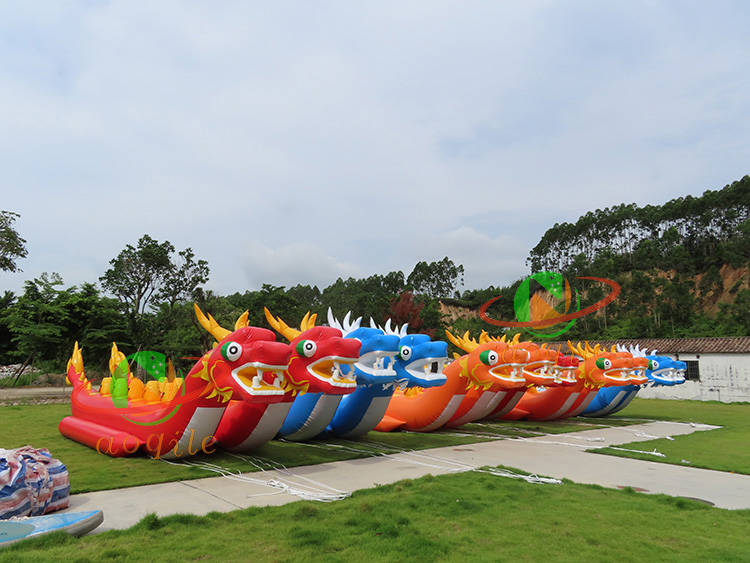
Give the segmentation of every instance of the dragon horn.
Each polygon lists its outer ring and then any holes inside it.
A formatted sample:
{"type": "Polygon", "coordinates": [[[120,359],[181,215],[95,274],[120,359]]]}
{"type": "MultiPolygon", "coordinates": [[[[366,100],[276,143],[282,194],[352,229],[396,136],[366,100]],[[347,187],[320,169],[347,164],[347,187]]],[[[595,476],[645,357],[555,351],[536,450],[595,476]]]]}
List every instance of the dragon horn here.
{"type": "Polygon", "coordinates": [[[469,339],[469,334],[467,330],[463,337],[457,337],[447,330],[446,329],[446,334],[451,343],[452,343],[466,352],[469,353],[475,349],[479,345],[476,341],[469,339]]]}
{"type": "Polygon", "coordinates": [[[340,322],[334,316],[331,308],[329,306],[327,315],[328,321],[328,325],[332,327],[336,328],[344,332],[343,327],[342,327],[340,322]]]}
{"type": "Polygon", "coordinates": [[[571,352],[572,353],[583,358],[588,357],[588,354],[584,351],[581,343],[580,342],[575,345],[568,339],[568,347],[571,352]]]}
{"type": "Polygon", "coordinates": [[[300,324],[300,331],[303,332],[311,328],[315,327],[315,323],[317,318],[317,314],[312,314],[308,311],[303,318],[300,324]]]}
{"type": "Polygon", "coordinates": [[[170,359],[168,359],[167,368],[167,377],[168,381],[174,381],[176,376],[176,374],[174,366],[170,359]]]}
{"type": "Polygon", "coordinates": [[[521,334],[520,332],[515,334],[512,341],[513,346],[519,344],[520,338],[520,334],[521,334]]]}
{"type": "Polygon", "coordinates": [[[484,344],[490,341],[491,341],[491,339],[488,334],[485,330],[482,330],[482,331],[479,338],[479,342],[480,344],[484,344]]]}
{"type": "Polygon", "coordinates": [[[619,350],[615,349],[617,348],[615,344],[613,344],[610,351],[613,353],[615,353],[619,350]]]}
{"type": "Polygon", "coordinates": [[[284,321],[279,318],[275,318],[265,306],[264,308],[265,316],[270,325],[278,332],[281,334],[291,342],[295,338],[302,332],[289,327],[284,321]]]}
{"type": "Polygon", "coordinates": [[[194,309],[199,322],[203,328],[213,336],[218,341],[220,341],[232,332],[221,327],[209,313],[208,319],[194,302],[194,309]]]}
{"type": "Polygon", "coordinates": [[[235,324],[235,330],[237,330],[241,328],[244,328],[249,326],[248,315],[249,317],[249,311],[246,310],[237,320],[235,324]]]}

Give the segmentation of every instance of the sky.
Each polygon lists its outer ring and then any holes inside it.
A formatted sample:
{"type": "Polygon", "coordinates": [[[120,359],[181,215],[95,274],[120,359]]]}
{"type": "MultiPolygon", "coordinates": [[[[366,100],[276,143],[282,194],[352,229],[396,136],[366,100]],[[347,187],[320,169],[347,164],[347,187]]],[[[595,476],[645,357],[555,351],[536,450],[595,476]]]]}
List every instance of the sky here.
{"type": "Polygon", "coordinates": [[[531,273],[525,263],[530,251],[554,223],[575,222],[583,213],[623,203],[655,204],[724,187],[750,173],[750,3],[743,1],[472,0],[294,1],[87,1],[58,3],[2,2],[0,11],[0,209],[21,214],[14,227],[27,243],[28,256],[18,262],[21,273],[0,272],[0,290],[22,291],[24,281],[57,271],[67,287],[99,280],[117,254],[146,234],[207,260],[212,271],[206,287],[221,295],[260,289],[262,284],[327,286],[337,279],[411,270],[417,262],[449,258],[466,269],[463,290],[504,286],[531,273]]]}

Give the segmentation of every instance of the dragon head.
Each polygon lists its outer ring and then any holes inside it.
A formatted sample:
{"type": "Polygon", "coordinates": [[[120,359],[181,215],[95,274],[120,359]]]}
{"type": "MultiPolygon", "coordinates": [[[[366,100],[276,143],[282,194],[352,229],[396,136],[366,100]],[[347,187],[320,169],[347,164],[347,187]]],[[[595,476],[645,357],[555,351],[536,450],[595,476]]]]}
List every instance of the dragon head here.
{"type": "MultiPolygon", "coordinates": [[[[527,356],[522,368],[522,374],[528,386],[535,386],[550,387],[565,384],[571,384],[561,378],[564,373],[557,364],[560,355],[558,351],[547,348],[546,344],[540,346],[530,341],[520,341],[520,332],[512,338],[508,344],[511,349],[525,352],[527,356]]],[[[504,335],[499,339],[490,337],[484,330],[480,337],[479,343],[495,340],[506,344],[506,336],[504,335]]]]}
{"type": "Polygon", "coordinates": [[[670,386],[685,383],[685,373],[687,369],[687,365],[685,362],[676,360],[665,356],[660,356],[651,354],[646,356],[649,361],[648,367],[645,373],[646,377],[655,385],[661,385],[670,386]]]}
{"type": "Polygon", "coordinates": [[[374,325],[368,328],[360,326],[361,318],[351,321],[350,319],[351,313],[347,313],[342,324],[335,318],[331,309],[328,308],[328,324],[342,331],[344,338],[355,339],[361,342],[361,346],[357,362],[353,365],[354,373],[358,385],[373,384],[386,384],[393,383],[397,376],[396,372],[393,367],[394,359],[399,350],[399,335],[389,334],[374,325]]]}
{"type": "Polygon", "coordinates": [[[283,384],[284,380],[283,372],[287,369],[292,351],[290,345],[275,341],[275,335],[271,330],[255,327],[242,327],[223,338],[207,359],[209,363],[214,362],[228,369],[229,375],[227,382],[234,392],[232,398],[266,402],[275,402],[281,399],[284,394],[283,384]]]}
{"type": "Polygon", "coordinates": [[[440,386],[446,382],[446,377],[442,372],[448,359],[447,354],[447,343],[443,341],[432,341],[428,335],[422,334],[408,334],[401,337],[399,341],[399,352],[393,365],[400,385],[407,387],[419,387],[426,388],[440,386]]]}
{"type": "Polygon", "coordinates": [[[555,350],[547,348],[546,345],[541,345],[528,341],[524,341],[514,345],[527,351],[529,355],[528,364],[524,367],[523,374],[528,384],[537,386],[550,387],[558,385],[562,382],[559,371],[556,367],[560,354],[555,350]]]}
{"type": "Polygon", "coordinates": [[[457,337],[448,331],[445,332],[448,338],[454,345],[469,353],[458,360],[462,368],[461,374],[469,379],[469,385],[486,388],[495,387],[506,389],[520,388],[526,386],[526,381],[522,374],[525,365],[528,360],[528,354],[526,350],[510,346],[504,340],[492,340],[483,332],[479,342],[469,338],[468,330],[462,337],[457,337]]]}
{"type": "MultiPolygon", "coordinates": [[[[630,347],[627,351],[631,353],[636,360],[642,358],[648,361],[644,369],[647,380],[642,383],[649,381],[655,386],[661,385],[666,386],[670,386],[684,383],[685,379],[684,375],[687,368],[686,362],[675,360],[669,357],[656,355],[657,350],[653,350],[650,354],[647,349],[641,349],[638,345],[630,347]]],[[[617,350],[626,351],[625,347],[619,345],[617,350]]]]}
{"type": "MultiPolygon", "coordinates": [[[[386,365],[392,368],[396,373],[395,385],[404,388],[418,387],[423,388],[435,387],[443,385],[447,379],[443,372],[443,368],[448,360],[447,353],[447,343],[440,341],[432,341],[428,335],[422,334],[407,334],[408,324],[404,324],[401,328],[391,326],[391,319],[387,320],[385,327],[376,327],[388,335],[392,335],[398,338],[397,353],[394,358],[387,359],[386,365]]],[[[371,327],[376,328],[375,322],[371,318],[371,327]]]]}
{"type": "Polygon", "coordinates": [[[632,356],[604,350],[597,344],[593,349],[586,343],[585,347],[580,343],[574,346],[571,342],[567,342],[571,352],[581,357],[584,361],[579,366],[578,374],[588,388],[599,388],[607,386],[620,386],[633,384],[632,374],[634,367],[632,356]]]}
{"type": "Polygon", "coordinates": [[[268,309],[264,309],[266,317],[272,327],[290,340],[293,351],[287,373],[288,384],[293,393],[316,392],[341,395],[351,393],[356,387],[356,380],[348,375],[351,365],[358,361],[361,344],[357,339],[345,339],[339,329],[332,327],[314,327],[316,315],[305,315],[301,323],[300,330],[292,329],[279,318],[273,317],[268,309]]]}
{"type": "Polygon", "coordinates": [[[203,378],[213,379],[216,385],[228,385],[228,388],[217,388],[223,397],[266,402],[278,402],[284,395],[284,372],[289,364],[292,348],[287,344],[277,342],[274,332],[264,328],[247,326],[247,314],[242,315],[236,323],[234,332],[222,328],[210,315],[206,317],[195,304],[196,315],[201,325],[219,341],[216,346],[201,359],[196,367],[203,366],[200,370],[192,369],[189,375],[199,374],[203,378]]]}

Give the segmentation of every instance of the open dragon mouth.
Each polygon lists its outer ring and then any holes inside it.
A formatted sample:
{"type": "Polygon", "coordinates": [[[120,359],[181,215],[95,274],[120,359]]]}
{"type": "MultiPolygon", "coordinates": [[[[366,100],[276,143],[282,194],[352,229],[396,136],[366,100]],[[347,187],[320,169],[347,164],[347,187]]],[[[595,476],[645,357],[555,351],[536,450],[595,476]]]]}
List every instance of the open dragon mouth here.
{"type": "Polygon", "coordinates": [[[651,374],[654,380],[661,383],[671,384],[684,381],[684,371],[671,368],[663,368],[661,369],[652,371],[651,374]]]}
{"type": "Polygon", "coordinates": [[[645,374],[645,369],[639,368],[635,368],[631,370],[629,377],[631,384],[636,385],[641,385],[646,383],[649,381],[645,374]]]}
{"type": "Polygon", "coordinates": [[[288,367],[284,365],[271,365],[258,362],[249,362],[232,371],[232,375],[242,388],[251,395],[282,395],[286,392],[282,388],[284,380],[283,372],[288,367]]]}
{"type": "Polygon", "coordinates": [[[444,380],[443,370],[448,360],[448,357],[429,357],[412,361],[408,364],[404,368],[414,380],[425,381],[430,382],[438,380],[444,380]]]}
{"type": "Polygon", "coordinates": [[[630,372],[631,374],[631,368],[613,368],[603,372],[603,376],[608,380],[617,384],[627,384],[631,382],[630,372]]]}
{"type": "Polygon", "coordinates": [[[525,364],[521,363],[507,363],[498,365],[490,369],[490,374],[504,383],[509,383],[521,385],[526,383],[526,379],[523,374],[525,364]]]}
{"type": "Polygon", "coordinates": [[[396,373],[392,368],[387,366],[392,366],[395,360],[395,352],[391,351],[375,350],[377,351],[368,352],[360,356],[356,363],[356,367],[360,370],[374,377],[386,377],[391,378],[395,377],[396,373]]]}
{"type": "Polygon", "coordinates": [[[351,368],[348,374],[344,374],[341,369],[341,364],[352,366],[356,360],[352,358],[347,358],[336,356],[330,356],[319,359],[308,366],[308,372],[315,377],[320,380],[335,387],[346,388],[356,387],[356,380],[349,375],[354,373],[351,368]]]}
{"type": "Polygon", "coordinates": [[[554,376],[555,383],[564,386],[574,385],[577,381],[576,372],[578,368],[575,366],[563,366],[553,365],[551,372],[554,376]]]}
{"type": "Polygon", "coordinates": [[[555,383],[554,363],[551,361],[542,361],[529,364],[523,369],[523,374],[525,379],[530,382],[539,385],[547,385],[555,383]]]}

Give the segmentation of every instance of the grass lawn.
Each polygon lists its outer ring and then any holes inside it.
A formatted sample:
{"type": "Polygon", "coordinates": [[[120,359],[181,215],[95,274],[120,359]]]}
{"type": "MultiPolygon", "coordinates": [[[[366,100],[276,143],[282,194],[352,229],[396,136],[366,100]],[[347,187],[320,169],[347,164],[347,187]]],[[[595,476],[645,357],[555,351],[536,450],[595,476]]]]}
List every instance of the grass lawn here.
{"type": "MultiPolygon", "coordinates": [[[[200,468],[173,465],[144,457],[110,458],[62,436],[57,429],[58,422],[71,411],[68,404],[50,404],[46,405],[28,405],[0,406],[0,447],[10,449],[27,445],[48,448],[53,456],[65,463],[71,476],[72,493],[78,493],[197,478],[210,477],[216,474],[200,468]]],[[[544,423],[534,422],[506,422],[467,425],[459,429],[426,433],[387,433],[371,432],[353,445],[361,452],[351,451],[352,441],[331,439],[314,442],[323,447],[316,448],[301,444],[272,441],[258,449],[253,453],[289,467],[322,463],[381,454],[382,444],[401,450],[430,448],[457,445],[514,436],[533,436],[539,433],[551,433],[568,432],[607,425],[609,421],[576,420],[544,423]]],[[[210,462],[235,471],[249,472],[257,469],[246,461],[218,450],[213,455],[196,455],[190,460],[210,462]]]]}
{"type": "Polygon", "coordinates": [[[300,501],[277,507],[255,508],[202,517],[177,515],[165,518],[149,516],[130,529],[76,539],[60,534],[23,542],[0,551],[0,560],[14,563],[48,561],[98,562],[103,561],[209,561],[347,562],[356,561],[457,561],[578,562],[582,561],[613,562],[672,561],[689,562],[747,561],[750,553],[750,510],[737,511],[721,510],[695,501],[658,495],[647,495],[568,482],[561,485],[536,485],[482,473],[472,472],[411,480],[355,492],[351,498],[328,504],[300,501]]]}
{"type": "MultiPolygon", "coordinates": [[[[183,514],[160,519],[152,514],[130,529],[74,539],[60,533],[0,549],[0,563],[48,560],[65,561],[306,561],[526,561],[533,562],[748,561],[750,557],[750,510],[728,511],[686,499],[616,490],[565,481],[563,485],[537,485],[476,472],[421,478],[354,492],[351,498],[327,504],[301,501],[277,507],[256,508],[200,517],[183,514]]],[[[672,461],[691,460],[693,465],[749,473],[750,405],[637,399],[617,416],[599,419],[576,419],[558,422],[509,422],[472,424],[454,430],[424,434],[406,433],[372,433],[357,442],[330,440],[311,445],[271,442],[257,452],[289,467],[355,457],[380,452],[383,445],[403,449],[418,449],[509,437],[562,432],[660,419],[722,425],[722,429],[625,446],[649,451],[655,447],[672,461]]],[[[47,448],[68,466],[75,492],[210,476],[202,469],[174,466],[144,458],[109,458],[59,435],[56,423],[70,411],[67,405],[0,407],[0,446],[10,448],[28,444],[47,448]]],[[[247,462],[219,453],[203,458],[220,465],[249,472],[247,462]]]]}
{"type": "MultiPolygon", "coordinates": [[[[750,474],[750,403],[731,403],[646,399],[635,398],[630,405],[611,419],[650,420],[655,419],[673,421],[700,423],[722,426],[721,429],[697,432],[682,436],[676,436],[673,440],[661,439],[620,445],[621,448],[651,451],[655,449],[667,457],[662,458],[654,456],[604,448],[590,451],[612,455],[680,465],[746,474],[750,474]],[[691,462],[686,464],[683,460],[691,462]]],[[[593,420],[604,422],[606,418],[593,420]]]]}

